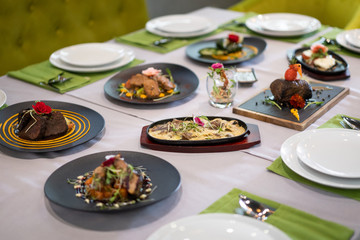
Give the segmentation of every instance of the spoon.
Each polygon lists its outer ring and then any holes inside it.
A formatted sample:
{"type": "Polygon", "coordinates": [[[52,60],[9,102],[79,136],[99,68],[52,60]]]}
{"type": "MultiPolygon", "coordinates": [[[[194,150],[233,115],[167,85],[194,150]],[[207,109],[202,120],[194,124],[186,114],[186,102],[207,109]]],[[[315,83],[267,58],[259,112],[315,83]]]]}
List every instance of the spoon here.
{"type": "Polygon", "coordinates": [[[65,78],[67,77],[61,76],[65,73],[63,72],[62,72],[55,78],[53,78],[48,80],[48,84],[51,85],[57,83],[64,83],[64,82],[69,80],[73,78],[71,77],[65,78]]]}
{"type": "Polygon", "coordinates": [[[360,121],[355,119],[350,118],[345,116],[342,116],[343,122],[352,129],[356,130],[360,130],[360,121]]]}
{"type": "Polygon", "coordinates": [[[239,203],[242,209],[244,209],[246,215],[256,218],[257,220],[264,221],[273,213],[274,213],[274,209],[263,204],[259,202],[247,197],[247,196],[240,194],[239,197],[239,203]]]}
{"type": "Polygon", "coordinates": [[[161,39],[154,41],[153,44],[155,46],[161,46],[172,41],[172,39],[170,38],[161,38],[161,39]]]}

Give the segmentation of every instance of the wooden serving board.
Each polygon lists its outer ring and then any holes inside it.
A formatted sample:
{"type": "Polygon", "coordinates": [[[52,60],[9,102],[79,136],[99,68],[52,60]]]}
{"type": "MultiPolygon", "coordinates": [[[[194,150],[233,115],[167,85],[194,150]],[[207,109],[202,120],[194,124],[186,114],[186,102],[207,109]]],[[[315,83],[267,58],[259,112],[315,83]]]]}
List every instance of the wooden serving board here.
{"type": "Polygon", "coordinates": [[[349,88],[340,87],[315,81],[311,81],[310,83],[312,87],[316,89],[323,88],[328,89],[323,91],[313,90],[313,94],[312,99],[325,102],[319,106],[315,104],[310,105],[308,108],[299,110],[300,122],[295,118],[288,108],[279,109],[275,106],[264,102],[266,96],[272,96],[271,90],[266,89],[237,107],[232,108],[234,113],[260,120],[266,122],[301,131],[305,129],[320,117],[342,99],[349,94],[349,88]]]}
{"type": "Polygon", "coordinates": [[[144,126],[142,129],[140,140],[141,145],[150,149],[162,151],[176,152],[197,153],[220,152],[235,151],[249,148],[261,142],[260,138],[260,134],[258,126],[253,124],[247,124],[248,128],[250,132],[245,138],[240,141],[237,141],[224,144],[200,145],[169,145],[157,143],[150,140],[147,136],[147,130],[148,126],[144,126]]]}

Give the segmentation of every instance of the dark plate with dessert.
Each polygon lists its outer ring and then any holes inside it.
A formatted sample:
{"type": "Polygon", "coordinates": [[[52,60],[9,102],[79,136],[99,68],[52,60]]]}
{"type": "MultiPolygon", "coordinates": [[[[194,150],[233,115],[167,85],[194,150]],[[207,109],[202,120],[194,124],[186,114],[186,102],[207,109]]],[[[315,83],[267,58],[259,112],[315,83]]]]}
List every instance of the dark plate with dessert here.
{"type": "Polygon", "coordinates": [[[242,56],[234,59],[227,60],[223,60],[210,57],[205,57],[199,52],[207,49],[216,48],[219,41],[223,39],[215,39],[204,41],[198,42],[188,46],[186,49],[186,54],[189,58],[199,62],[208,63],[215,63],[219,62],[227,65],[232,64],[236,64],[248,61],[262,54],[265,49],[267,44],[262,38],[252,37],[245,37],[242,42],[242,52],[243,52],[242,56]]]}
{"type": "Polygon", "coordinates": [[[288,59],[292,59],[294,58],[302,65],[303,69],[320,75],[338,75],[342,74],[348,70],[348,65],[346,61],[342,57],[335,53],[331,51],[327,51],[329,59],[322,59],[322,61],[318,59],[314,61],[306,61],[306,53],[309,53],[311,47],[306,47],[288,51],[288,59]]]}
{"type": "Polygon", "coordinates": [[[179,173],[175,167],[165,160],[155,156],[139,152],[125,151],[119,150],[121,151],[113,151],[101,152],[81,157],[74,160],[62,166],[52,173],[45,183],[44,190],[46,197],[52,202],[61,206],[71,209],[92,212],[115,212],[140,208],[161,201],[177,191],[181,184],[181,178],[179,173]],[[74,196],[76,192],[74,186],[68,183],[67,179],[75,179],[79,176],[98,167],[103,161],[104,157],[108,155],[117,155],[119,152],[125,161],[135,167],[137,166],[141,166],[146,169],[146,173],[151,179],[152,186],[153,190],[146,200],[123,206],[116,208],[103,208],[96,206],[94,202],[86,203],[82,198],[74,196]]]}
{"type": "Polygon", "coordinates": [[[40,107],[33,101],[28,101],[15,104],[8,107],[0,111],[0,144],[13,150],[24,152],[34,152],[38,153],[64,150],[84,143],[92,139],[96,136],[104,129],[105,123],[104,118],[98,113],[91,109],[78,105],[70,103],[55,101],[43,101],[40,107]],[[51,114],[45,113],[50,106],[51,114]],[[39,115],[37,111],[43,111],[39,115]],[[38,108],[35,111],[34,106],[38,108]]]}
{"type": "MultiPolygon", "coordinates": [[[[199,80],[195,73],[189,69],[185,67],[175,64],[165,63],[152,63],[150,64],[140,65],[120,72],[108,80],[104,86],[105,95],[111,99],[125,103],[135,104],[142,105],[153,105],[169,103],[183,99],[188,97],[195,92],[199,84],[199,80]],[[124,93],[119,92],[119,88],[122,84],[126,84],[130,79],[137,75],[141,73],[148,68],[152,68],[160,70],[163,74],[167,74],[167,69],[170,70],[173,79],[176,86],[174,90],[177,93],[166,95],[165,97],[149,99],[147,98],[143,99],[140,97],[129,97],[124,93]]],[[[152,84],[148,89],[153,89],[154,87],[152,84]]],[[[155,88],[158,88],[157,82],[156,84],[155,88]]],[[[146,92],[146,87],[143,87],[145,90],[146,92]]],[[[135,80],[140,80],[138,79],[132,79],[135,80]]]]}
{"type": "Polygon", "coordinates": [[[146,132],[147,138],[154,142],[167,145],[188,146],[214,145],[240,141],[244,139],[249,133],[248,127],[246,123],[238,119],[229,117],[207,116],[205,120],[201,119],[203,126],[195,122],[192,117],[185,117],[165,119],[150,124],[146,132]]]}

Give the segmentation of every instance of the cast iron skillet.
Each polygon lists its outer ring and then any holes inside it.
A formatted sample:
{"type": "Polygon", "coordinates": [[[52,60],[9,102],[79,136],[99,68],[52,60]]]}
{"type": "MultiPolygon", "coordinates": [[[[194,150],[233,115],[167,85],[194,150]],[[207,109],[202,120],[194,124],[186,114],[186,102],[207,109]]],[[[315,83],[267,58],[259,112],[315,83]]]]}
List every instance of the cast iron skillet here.
{"type": "Polygon", "coordinates": [[[183,120],[187,119],[188,120],[192,120],[192,117],[186,117],[174,118],[166,119],[155,122],[148,126],[146,133],[148,138],[152,141],[162,144],[171,145],[192,145],[196,146],[201,145],[211,145],[222,144],[241,140],[250,133],[246,124],[246,123],[238,119],[229,117],[211,116],[207,116],[208,119],[211,120],[218,118],[229,121],[234,120],[238,121],[239,125],[243,127],[246,131],[244,133],[238,136],[226,138],[219,139],[199,140],[169,140],[159,139],[151,136],[149,133],[150,128],[154,127],[154,126],[159,124],[163,124],[167,122],[171,122],[174,119],[183,120]]]}

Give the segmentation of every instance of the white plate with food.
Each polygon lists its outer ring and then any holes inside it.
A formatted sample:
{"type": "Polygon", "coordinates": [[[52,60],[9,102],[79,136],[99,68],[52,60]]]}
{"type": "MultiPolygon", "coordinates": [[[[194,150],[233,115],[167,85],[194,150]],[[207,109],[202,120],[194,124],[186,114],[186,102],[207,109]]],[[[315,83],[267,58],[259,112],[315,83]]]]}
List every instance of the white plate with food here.
{"type": "Polygon", "coordinates": [[[87,73],[94,72],[101,72],[115,69],[125,65],[129,63],[134,60],[135,56],[134,52],[128,48],[122,47],[124,50],[124,56],[118,60],[112,63],[105,65],[89,67],[85,67],[75,66],[67,63],[61,60],[60,50],[57,51],[52,54],[49,59],[51,64],[61,69],[73,72],[83,72],[87,73]]]}
{"type": "Polygon", "coordinates": [[[101,66],[113,63],[121,59],[124,55],[124,48],[119,45],[106,43],[86,43],[82,44],[78,44],[60,49],[60,59],[64,62],[68,64],[80,67],[94,67],[101,66]]]}
{"type": "Polygon", "coordinates": [[[169,15],[161,17],[150,20],[146,24],[146,30],[154,34],[165,37],[177,37],[181,38],[190,37],[194,37],[204,35],[213,31],[217,29],[218,26],[212,22],[208,19],[203,17],[190,15],[169,15]]]}
{"type": "Polygon", "coordinates": [[[281,147],[281,157],[283,161],[290,169],[298,174],[303,177],[314,182],[324,185],[334,187],[348,189],[360,189],[360,178],[346,178],[336,177],[326,174],[324,174],[311,168],[306,165],[298,158],[297,151],[297,146],[300,141],[308,136],[313,133],[310,131],[305,131],[294,135],[286,140],[281,147]]]}
{"type": "Polygon", "coordinates": [[[350,44],[346,39],[346,37],[345,37],[348,31],[344,31],[340,33],[336,36],[336,39],[337,43],[349,50],[354,51],[352,52],[360,53],[360,48],[358,48],[350,44]]]}
{"type": "Polygon", "coordinates": [[[297,36],[306,34],[318,30],[321,26],[320,21],[312,17],[307,16],[298,14],[284,13],[271,13],[267,14],[261,14],[248,19],[245,23],[248,28],[253,31],[264,35],[281,37],[292,36],[297,36]]]}
{"type": "Polygon", "coordinates": [[[346,32],[345,37],[346,41],[355,47],[360,48],[360,29],[352,29],[354,30],[350,30],[346,32]]]}
{"type": "Polygon", "coordinates": [[[0,88],[0,108],[6,103],[7,97],[6,93],[2,90],[0,88]]]}
{"type": "Polygon", "coordinates": [[[250,239],[257,240],[255,239],[268,240],[286,240],[290,239],[288,236],[277,228],[269,224],[249,217],[236,214],[214,213],[209,213],[207,214],[202,214],[183,218],[169,223],[160,228],[150,235],[146,240],[175,240],[194,239],[198,240],[219,239],[235,240],[242,239],[250,239]]]}
{"type": "Polygon", "coordinates": [[[301,161],[309,167],[320,172],[333,176],[347,178],[360,178],[360,161],[358,160],[360,153],[360,132],[348,129],[318,129],[316,130],[312,130],[310,134],[302,139],[297,145],[297,154],[301,161]]]}

